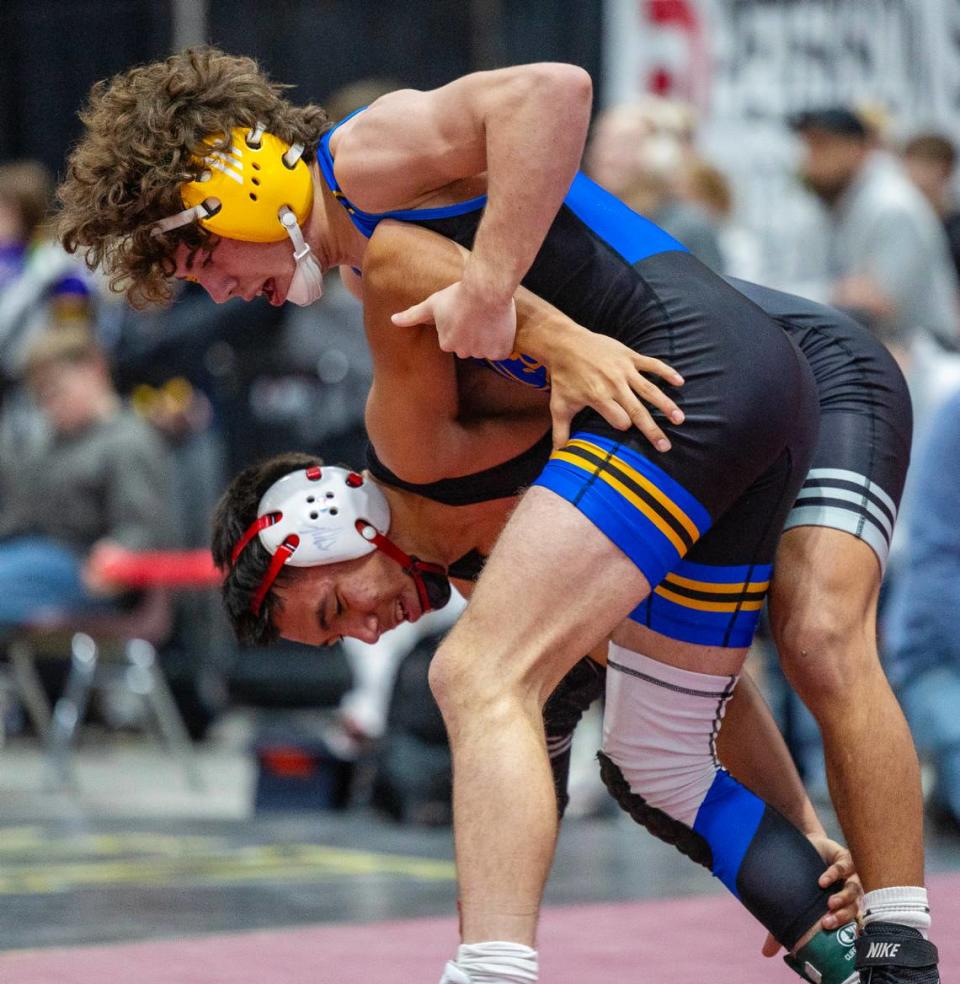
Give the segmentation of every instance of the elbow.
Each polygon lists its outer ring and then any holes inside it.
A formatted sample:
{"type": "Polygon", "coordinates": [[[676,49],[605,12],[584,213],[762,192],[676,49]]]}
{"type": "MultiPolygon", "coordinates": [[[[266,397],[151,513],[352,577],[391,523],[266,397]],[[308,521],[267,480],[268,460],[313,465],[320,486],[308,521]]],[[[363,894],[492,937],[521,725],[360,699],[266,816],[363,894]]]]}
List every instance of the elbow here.
{"type": "Polygon", "coordinates": [[[538,87],[543,94],[548,94],[551,102],[558,100],[569,109],[577,109],[589,112],[592,106],[593,84],[590,74],[580,66],[566,63],[545,63],[535,66],[539,71],[537,78],[538,87]]]}

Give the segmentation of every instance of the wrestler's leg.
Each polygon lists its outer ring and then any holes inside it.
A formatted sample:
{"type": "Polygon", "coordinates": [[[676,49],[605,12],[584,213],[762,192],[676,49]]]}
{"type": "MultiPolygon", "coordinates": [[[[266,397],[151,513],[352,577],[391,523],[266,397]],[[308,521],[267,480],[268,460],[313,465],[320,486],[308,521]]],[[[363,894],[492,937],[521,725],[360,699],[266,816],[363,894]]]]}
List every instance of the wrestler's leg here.
{"type": "Polygon", "coordinates": [[[866,890],[923,883],[922,799],[918,761],[907,723],[882,669],[877,648],[876,613],[881,574],[876,554],[865,542],[839,530],[804,525],[785,532],[779,549],[771,592],[772,627],[786,677],[818,721],[823,735],[831,797],[866,890]]]}
{"type": "Polygon", "coordinates": [[[666,637],[630,620],[614,632],[607,668],[607,708],[604,730],[604,753],[620,768],[633,793],[663,817],[654,818],[654,828],[660,828],[667,816],[677,822],[667,837],[682,850],[709,867],[788,950],[807,942],[819,927],[819,920],[827,911],[827,893],[817,882],[826,867],[804,833],[723,770],[715,745],[726,707],[737,682],[748,649],[693,645],[666,637]]]}
{"type": "Polygon", "coordinates": [[[533,945],[541,896],[552,858],[557,826],[556,800],[544,738],[541,706],[566,672],[614,628],[650,590],[646,580],[635,565],[582,512],[546,488],[534,487],[527,492],[492,552],[469,606],[433,659],[430,679],[450,736],[454,776],[454,825],[464,943],[503,939],[533,945]]]}

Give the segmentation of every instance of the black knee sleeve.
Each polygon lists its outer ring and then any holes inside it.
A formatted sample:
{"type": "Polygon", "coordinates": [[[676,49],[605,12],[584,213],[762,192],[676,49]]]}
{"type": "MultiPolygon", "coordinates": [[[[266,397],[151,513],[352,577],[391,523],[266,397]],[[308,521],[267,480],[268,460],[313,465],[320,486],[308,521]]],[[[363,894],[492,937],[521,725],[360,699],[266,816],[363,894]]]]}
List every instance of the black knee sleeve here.
{"type": "Polygon", "coordinates": [[[827,899],[841,886],[833,885],[826,889],[820,888],[818,881],[826,866],[816,849],[804,835],[768,804],[744,857],[737,878],[738,895],[744,905],[773,935],[788,950],[793,949],[799,940],[828,910],[827,899]]]}

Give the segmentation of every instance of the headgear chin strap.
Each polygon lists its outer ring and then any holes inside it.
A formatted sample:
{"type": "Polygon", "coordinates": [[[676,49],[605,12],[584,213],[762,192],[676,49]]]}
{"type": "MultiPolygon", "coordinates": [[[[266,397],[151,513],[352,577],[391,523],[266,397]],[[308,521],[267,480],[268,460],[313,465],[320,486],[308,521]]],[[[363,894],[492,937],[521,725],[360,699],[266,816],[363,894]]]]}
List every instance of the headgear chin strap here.
{"type": "Polygon", "coordinates": [[[414,581],[420,605],[423,613],[445,607],[451,597],[451,588],[446,569],[441,565],[423,561],[402,551],[388,538],[368,524],[358,519],[357,524],[358,532],[378,549],[397,562],[414,581]]]}
{"type": "MultiPolygon", "coordinates": [[[[308,217],[313,201],[313,182],[309,169],[302,159],[304,145],[287,143],[266,131],[264,124],[257,123],[254,129],[234,128],[230,133],[230,144],[227,150],[213,150],[201,160],[206,167],[198,178],[181,185],[181,196],[186,209],[154,224],[153,233],[159,235],[196,221],[215,235],[247,242],[278,242],[288,236],[294,248],[296,268],[287,296],[294,304],[309,305],[322,295],[322,272],[303,236],[301,227],[308,217]]],[[[218,138],[211,136],[204,142],[213,145],[218,138]]]]}
{"type": "Polygon", "coordinates": [[[247,545],[256,535],[273,558],[251,601],[250,610],[258,616],[264,600],[283,566],[309,567],[357,559],[378,549],[397,562],[414,581],[423,613],[443,607],[449,599],[451,591],[445,568],[440,565],[424,562],[405,553],[385,535],[391,521],[389,506],[380,488],[357,473],[341,468],[316,466],[290,473],[272,484],[260,500],[257,517],[234,547],[232,561],[233,566],[247,545]]]}

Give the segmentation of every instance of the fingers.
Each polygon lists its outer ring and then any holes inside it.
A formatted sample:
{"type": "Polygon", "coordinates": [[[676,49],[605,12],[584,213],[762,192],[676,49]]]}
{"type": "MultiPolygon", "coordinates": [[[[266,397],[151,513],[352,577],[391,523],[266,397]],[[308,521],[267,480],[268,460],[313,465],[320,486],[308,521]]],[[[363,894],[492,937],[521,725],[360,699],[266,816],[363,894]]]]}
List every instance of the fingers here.
{"type": "Polygon", "coordinates": [[[631,387],[644,402],[653,406],[665,414],[672,423],[679,424],[683,422],[685,416],[676,403],[654,384],[638,373],[630,381],[631,387]]]}
{"type": "Polygon", "coordinates": [[[599,401],[594,408],[610,425],[619,430],[626,431],[632,426],[632,421],[630,416],[626,410],[618,403],[612,400],[606,401],[599,401]]]}
{"type": "Polygon", "coordinates": [[[857,919],[859,914],[861,893],[858,885],[853,881],[849,881],[843,888],[828,899],[828,907],[830,911],[822,917],[821,924],[825,930],[835,929],[857,919]]]}
{"type": "Polygon", "coordinates": [[[818,881],[821,887],[826,888],[838,881],[844,881],[850,878],[855,874],[855,870],[851,853],[845,849],[841,849],[835,855],[829,867],[823,872],[818,881]]]}
{"type": "Polygon", "coordinates": [[[637,397],[632,390],[625,388],[619,392],[619,404],[628,416],[630,421],[650,442],[658,451],[665,452],[670,450],[671,444],[665,433],[655,421],[649,411],[637,397]]]}
{"type": "Polygon", "coordinates": [[[428,299],[401,312],[396,313],[391,316],[391,320],[394,325],[400,327],[409,327],[417,325],[435,323],[432,305],[428,299]]]}
{"type": "Polygon", "coordinates": [[[780,951],[781,947],[772,934],[768,933],[763,945],[761,952],[764,957],[774,957],[780,951]]]}
{"type": "Polygon", "coordinates": [[[636,354],[634,362],[639,372],[651,373],[660,377],[670,384],[676,386],[682,386],[685,380],[675,369],[658,359],[636,354]]]}
{"type": "Polygon", "coordinates": [[[553,443],[553,450],[559,449],[568,442],[570,435],[570,427],[574,411],[565,401],[552,399],[550,405],[552,421],[553,443]]]}

